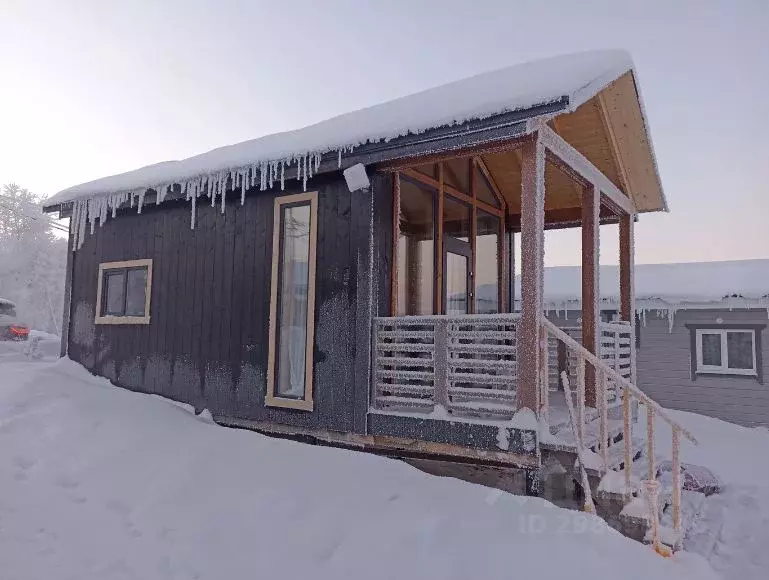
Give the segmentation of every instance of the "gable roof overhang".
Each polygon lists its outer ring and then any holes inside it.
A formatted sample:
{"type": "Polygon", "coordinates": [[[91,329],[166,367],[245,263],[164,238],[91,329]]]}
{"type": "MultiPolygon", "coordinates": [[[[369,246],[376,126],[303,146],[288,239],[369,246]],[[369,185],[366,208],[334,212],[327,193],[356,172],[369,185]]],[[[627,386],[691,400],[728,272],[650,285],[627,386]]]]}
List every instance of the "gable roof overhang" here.
{"type": "MultiPolygon", "coordinates": [[[[217,174],[220,178],[250,165],[254,172],[275,160],[280,153],[290,162],[280,167],[286,178],[298,178],[301,157],[309,159],[311,154],[292,152],[288,144],[318,148],[324,130],[335,134],[326,150],[312,153],[313,174],[335,171],[360,163],[371,165],[455,151],[488,151],[488,167],[502,178],[512,165],[504,163],[506,151],[494,152],[494,146],[524,137],[532,128],[531,119],[548,120],[552,128],[584,155],[633,200],[639,212],[668,209],[660,182],[642,103],[629,56],[623,51],[597,51],[519,65],[485,74],[337,117],[310,127],[217,149],[179,162],[167,162],[76,186],[60,192],[46,202],[43,210],[68,215],[78,200],[121,193],[146,195],[145,204],[185,196],[182,185],[189,178],[217,174]],[[422,118],[410,111],[436,102],[438,111],[422,118]],[[386,135],[386,120],[405,110],[405,119],[393,121],[392,135],[386,135]],[[486,88],[489,102],[478,105],[476,92],[486,88]],[[338,127],[366,125],[356,133],[346,133],[338,127]],[[455,109],[441,101],[453,96],[458,103],[455,109]],[[527,91],[517,85],[526,82],[535,85],[527,91]],[[357,145],[344,145],[359,140],[357,145]],[[518,92],[507,96],[516,87],[518,92]]],[[[565,188],[554,175],[551,189],[565,188]]]]}

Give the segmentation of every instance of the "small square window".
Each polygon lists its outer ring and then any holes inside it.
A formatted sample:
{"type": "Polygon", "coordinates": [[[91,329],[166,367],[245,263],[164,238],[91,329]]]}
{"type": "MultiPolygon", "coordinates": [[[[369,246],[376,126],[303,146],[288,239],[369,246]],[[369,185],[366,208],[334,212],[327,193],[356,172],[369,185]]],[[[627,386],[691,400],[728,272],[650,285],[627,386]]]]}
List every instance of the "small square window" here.
{"type": "Polygon", "coordinates": [[[700,374],[712,373],[716,374],[757,375],[756,343],[754,330],[730,329],[696,329],[696,372],[700,374]]]}
{"type": "Polygon", "coordinates": [[[151,284],[152,260],[133,260],[135,261],[100,263],[97,293],[97,310],[95,322],[99,324],[149,324],[149,304],[151,284]]]}

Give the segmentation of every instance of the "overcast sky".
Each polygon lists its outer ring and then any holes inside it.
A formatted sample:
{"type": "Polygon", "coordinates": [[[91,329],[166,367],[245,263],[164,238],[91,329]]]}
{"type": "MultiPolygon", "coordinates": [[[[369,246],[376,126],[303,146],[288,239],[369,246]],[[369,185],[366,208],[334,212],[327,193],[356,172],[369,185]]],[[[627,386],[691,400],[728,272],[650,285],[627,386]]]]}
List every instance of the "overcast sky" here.
{"type": "MultiPolygon", "coordinates": [[[[180,159],[220,146],[312,123],[334,115],[492,69],[555,54],[599,48],[627,48],[637,67],[670,214],[642,215],[637,227],[636,258],[639,263],[769,257],[769,0],[533,1],[498,0],[376,1],[372,0],[274,1],[198,0],[0,0],[0,183],[12,181],[46,196],[71,185],[168,159],[180,159]]],[[[576,232],[553,236],[547,243],[548,264],[577,264],[576,232]]],[[[602,262],[616,262],[616,232],[610,227],[602,234],[602,262]]]]}

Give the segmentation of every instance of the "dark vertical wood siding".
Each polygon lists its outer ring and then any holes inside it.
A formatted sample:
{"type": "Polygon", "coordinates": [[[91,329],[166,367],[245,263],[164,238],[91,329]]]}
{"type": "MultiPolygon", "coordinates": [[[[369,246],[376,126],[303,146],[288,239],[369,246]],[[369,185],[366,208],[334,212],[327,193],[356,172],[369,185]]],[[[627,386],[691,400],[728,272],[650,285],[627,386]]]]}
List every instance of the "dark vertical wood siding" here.
{"type": "Polygon", "coordinates": [[[371,285],[371,206],[390,206],[379,219],[391,224],[391,177],[373,176],[371,192],[349,192],[341,174],[314,177],[308,188],[319,192],[314,363],[314,411],[309,412],[265,406],[274,196],[299,192],[296,181],[287,182],[285,192],[249,192],[242,207],[238,195],[228,196],[225,214],[200,197],[195,230],[190,229],[190,204],[177,201],[145,207],[141,215],[129,209],[85,237],[84,245],[73,256],[72,313],[70,322],[69,355],[92,371],[126,388],[163,395],[227,417],[341,431],[365,432],[369,379],[371,295],[383,292],[382,279],[389,285],[389,254],[386,232],[375,225],[375,274],[381,284],[371,285]],[[101,262],[153,258],[153,277],[150,325],[94,325],[98,268],[101,262]]]}

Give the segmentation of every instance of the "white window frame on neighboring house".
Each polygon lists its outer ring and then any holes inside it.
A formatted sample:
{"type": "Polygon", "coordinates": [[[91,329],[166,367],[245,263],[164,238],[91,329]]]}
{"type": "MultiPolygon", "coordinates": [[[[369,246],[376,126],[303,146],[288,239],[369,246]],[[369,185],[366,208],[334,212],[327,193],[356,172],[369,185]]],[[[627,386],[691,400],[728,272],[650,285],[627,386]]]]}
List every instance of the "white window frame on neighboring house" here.
{"type": "Polygon", "coordinates": [[[735,375],[758,376],[756,344],[756,332],[752,329],[725,328],[721,329],[713,328],[696,329],[696,372],[703,374],[714,374],[735,375]],[[727,337],[729,333],[745,333],[750,334],[752,346],[752,369],[747,369],[733,368],[729,367],[727,337]],[[702,340],[703,335],[716,335],[720,337],[721,353],[721,365],[707,365],[703,363],[702,340]]]}
{"type": "MultiPolygon", "coordinates": [[[[152,259],[141,259],[136,260],[100,263],[98,274],[95,324],[114,324],[118,325],[135,324],[149,324],[152,282],[152,259]],[[111,315],[104,313],[105,291],[104,279],[110,272],[119,271],[127,272],[127,270],[146,269],[144,316],[111,315]]],[[[128,299],[124,295],[124,300],[128,299]]]]}

